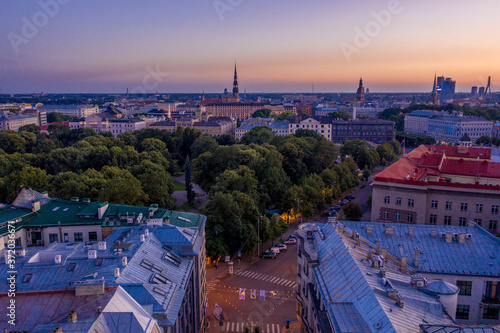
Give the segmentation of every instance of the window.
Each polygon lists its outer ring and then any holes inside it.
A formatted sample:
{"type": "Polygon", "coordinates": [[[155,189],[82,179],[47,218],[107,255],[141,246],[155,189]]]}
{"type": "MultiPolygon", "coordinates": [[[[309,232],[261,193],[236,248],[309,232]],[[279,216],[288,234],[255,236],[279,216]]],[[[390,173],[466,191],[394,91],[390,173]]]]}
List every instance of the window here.
{"type": "Polygon", "coordinates": [[[459,295],[465,295],[470,296],[471,294],[472,281],[459,281],[458,279],[457,284],[457,286],[459,289],[460,290],[459,295]]]}
{"type": "Polygon", "coordinates": [[[460,217],[459,220],[459,226],[466,226],[468,225],[467,220],[468,219],[464,217],[460,217]]]}
{"type": "Polygon", "coordinates": [[[484,305],[483,310],[483,319],[493,319],[497,320],[499,317],[499,311],[500,307],[497,305],[484,305]]]}
{"type": "Polygon", "coordinates": [[[397,221],[401,221],[401,213],[399,212],[395,212],[394,216],[394,220],[397,221]]]}
{"type": "Polygon", "coordinates": [[[50,234],[49,235],[49,243],[53,243],[58,241],[58,235],[56,233],[52,233],[50,234]]]}
{"type": "Polygon", "coordinates": [[[499,206],[497,205],[492,205],[491,212],[493,214],[498,214],[499,212],[499,206]]]}
{"type": "Polygon", "coordinates": [[[438,207],[438,201],[436,200],[432,200],[431,203],[431,208],[433,208],[437,209],[438,207]]]}
{"type": "Polygon", "coordinates": [[[396,197],[396,205],[401,206],[402,202],[402,200],[399,196],[397,199],[396,197]]]}
{"type": "Polygon", "coordinates": [[[482,213],[483,211],[483,204],[476,204],[476,213],[482,213]]]}
{"type": "Polygon", "coordinates": [[[408,207],[414,207],[414,199],[408,199],[408,207]]]}
{"type": "Polygon", "coordinates": [[[431,214],[430,217],[429,224],[436,224],[437,222],[437,215],[433,214],[431,214]]]}
{"type": "Polygon", "coordinates": [[[97,241],[97,232],[89,232],[89,241],[97,241]]]}
{"type": "Polygon", "coordinates": [[[444,225],[451,225],[451,220],[452,220],[451,216],[444,216],[444,225]]]}
{"type": "Polygon", "coordinates": [[[385,196],[384,199],[384,204],[390,204],[390,196],[385,196]]]}
{"type": "Polygon", "coordinates": [[[75,232],[77,233],[74,233],[74,241],[77,242],[82,242],[83,240],[83,233],[79,232],[75,232]]]}
{"type": "Polygon", "coordinates": [[[485,298],[490,299],[500,300],[500,296],[499,283],[498,281],[487,281],[486,283],[485,298]]]}
{"type": "Polygon", "coordinates": [[[470,306],[468,305],[459,305],[461,304],[457,305],[456,318],[457,319],[468,319],[469,317],[469,310],[470,306]]]}
{"type": "Polygon", "coordinates": [[[297,266],[297,274],[300,278],[301,274],[301,266],[299,263],[297,266]]]}
{"type": "Polygon", "coordinates": [[[461,209],[459,210],[466,212],[468,207],[468,204],[466,203],[461,203],[461,209]]]}
{"type": "Polygon", "coordinates": [[[407,218],[407,223],[413,223],[413,213],[408,213],[407,218]]]}
{"type": "Polygon", "coordinates": [[[451,210],[452,208],[452,202],[447,201],[445,205],[445,209],[447,210],[451,210]]]}
{"type": "Polygon", "coordinates": [[[383,210],[383,219],[386,220],[387,220],[389,215],[389,211],[387,210],[383,210]]]}
{"type": "Polygon", "coordinates": [[[497,227],[497,225],[498,221],[496,220],[490,220],[489,223],[489,230],[492,231],[496,231],[497,227]]]}
{"type": "Polygon", "coordinates": [[[27,273],[24,278],[22,282],[23,283],[29,283],[31,280],[33,275],[31,274],[33,273],[27,273]]]}
{"type": "Polygon", "coordinates": [[[68,233],[64,233],[64,242],[69,242],[69,238],[68,233]]]}
{"type": "Polygon", "coordinates": [[[474,222],[479,226],[481,226],[482,222],[482,219],[474,219],[474,222]]]}

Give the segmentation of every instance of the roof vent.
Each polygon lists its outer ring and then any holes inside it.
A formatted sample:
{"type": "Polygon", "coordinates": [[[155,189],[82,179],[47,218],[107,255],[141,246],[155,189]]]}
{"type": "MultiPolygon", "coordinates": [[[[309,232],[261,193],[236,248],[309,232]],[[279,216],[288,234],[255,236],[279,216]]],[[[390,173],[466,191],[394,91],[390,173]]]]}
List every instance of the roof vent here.
{"type": "Polygon", "coordinates": [[[141,244],[143,242],[145,242],[145,236],[146,235],[142,234],[140,236],[140,240],[141,244]]]}
{"type": "Polygon", "coordinates": [[[74,310],[72,310],[72,312],[71,310],[67,316],[67,321],[69,321],[76,322],[77,320],[77,312],[74,310]]]}
{"type": "Polygon", "coordinates": [[[373,225],[367,225],[366,227],[366,231],[368,234],[372,234],[374,230],[373,225]]]}
{"type": "Polygon", "coordinates": [[[385,227],[385,233],[388,234],[394,234],[394,226],[389,226],[385,227]]]}
{"type": "Polygon", "coordinates": [[[120,268],[116,267],[118,268],[115,268],[114,273],[114,277],[116,278],[120,276],[120,268]]]}
{"type": "Polygon", "coordinates": [[[147,229],[146,228],[144,232],[145,236],[149,236],[149,230],[147,229]]]}
{"type": "Polygon", "coordinates": [[[437,236],[437,229],[432,228],[430,232],[431,236],[437,236]]]}
{"type": "Polygon", "coordinates": [[[58,255],[55,255],[54,260],[55,260],[55,264],[60,264],[62,261],[62,257],[59,253],[58,255]]]}
{"type": "Polygon", "coordinates": [[[98,244],[98,250],[102,251],[106,250],[106,242],[104,241],[99,241],[98,244]]]}
{"type": "Polygon", "coordinates": [[[56,327],[50,332],[53,333],[63,333],[63,331],[61,327],[59,326],[57,327],[56,327]]]}
{"type": "Polygon", "coordinates": [[[123,267],[127,266],[128,260],[126,256],[122,257],[122,266],[125,266],[123,267]]]}

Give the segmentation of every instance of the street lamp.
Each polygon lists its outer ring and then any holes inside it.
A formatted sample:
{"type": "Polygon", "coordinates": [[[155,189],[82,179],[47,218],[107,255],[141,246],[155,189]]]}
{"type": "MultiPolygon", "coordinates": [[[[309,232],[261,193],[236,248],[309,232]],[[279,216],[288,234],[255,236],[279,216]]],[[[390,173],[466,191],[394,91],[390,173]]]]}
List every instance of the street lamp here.
{"type": "Polygon", "coordinates": [[[300,206],[300,202],[303,202],[303,200],[293,199],[296,201],[297,201],[298,208],[297,211],[297,224],[299,224],[299,216],[300,206]]]}

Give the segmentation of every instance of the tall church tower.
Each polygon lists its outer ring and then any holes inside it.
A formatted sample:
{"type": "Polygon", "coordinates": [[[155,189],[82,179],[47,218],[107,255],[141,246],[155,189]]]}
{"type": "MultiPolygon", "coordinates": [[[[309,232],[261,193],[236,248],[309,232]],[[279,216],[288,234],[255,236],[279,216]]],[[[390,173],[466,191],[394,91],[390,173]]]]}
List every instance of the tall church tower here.
{"type": "Polygon", "coordinates": [[[359,85],[359,86],[356,93],[356,102],[361,103],[363,103],[365,99],[365,92],[364,90],[362,78],[360,78],[359,85]]]}
{"type": "Polygon", "coordinates": [[[437,90],[437,82],[436,73],[435,75],[433,87],[433,89],[431,93],[431,103],[435,105],[439,105],[439,98],[437,90]]]}
{"type": "Polygon", "coordinates": [[[239,95],[239,91],[237,78],[237,74],[236,63],[235,66],[234,74],[233,89],[233,97],[238,101],[240,100],[239,95]]]}

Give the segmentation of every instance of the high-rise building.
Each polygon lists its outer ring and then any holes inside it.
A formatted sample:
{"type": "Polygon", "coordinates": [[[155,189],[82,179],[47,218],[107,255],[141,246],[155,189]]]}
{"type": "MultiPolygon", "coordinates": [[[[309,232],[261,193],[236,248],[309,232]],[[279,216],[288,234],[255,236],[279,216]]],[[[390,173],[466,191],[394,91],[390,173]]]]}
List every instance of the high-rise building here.
{"type": "Polygon", "coordinates": [[[477,97],[478,95],[478,87],[476,86],[472,86],[471,91],[472,97],[477,97]]]}
{"type": "Polygon", "coordinates": [[[452,80],[452,78],[446,78],[443,76],[441,76],[437,78],[437,91],[441,100],[447,99],[454,98],[455,91],[456,85],[456,81],[452,80]]]}
{"type": "Polygon", "coordinates": [[[365,99],[365,92],[364,90],[362,78],[360,78],[359,85],[359,86],[356,93],[356,102],[361,103],[363,103],[365,99]]]}

